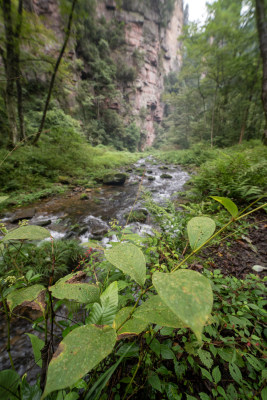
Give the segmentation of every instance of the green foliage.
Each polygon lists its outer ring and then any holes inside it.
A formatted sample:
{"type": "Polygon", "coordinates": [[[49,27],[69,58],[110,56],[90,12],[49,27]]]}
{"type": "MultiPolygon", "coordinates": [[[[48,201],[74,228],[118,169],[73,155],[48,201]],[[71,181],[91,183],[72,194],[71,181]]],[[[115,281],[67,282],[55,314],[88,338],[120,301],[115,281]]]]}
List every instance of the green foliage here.
{"type": "Polygon", "coordinates": [[[36,364],[40,367],[42,367],[41,351],[45,344],[43,340],[40,339],[36,336],[32,334],[28,333],[25,334],[30,338],[33,350],[34,357],[36,364]]]}
{"type": "Polygon", "coordinates": [[[37,226],[33,226],[29,225],[27,226],[22,226],[18,228],[8,232],[3,238],[3,242],[9,241],[28,240],[42,240],[47,238],[50,237],[50,232],[45,228],[37,226]]]}
{"type": "Polygon", "coordinates": [[[247,149],[241,153],[237,151],[231,151],[223,153],[217,158],[202,165],[197,176],[193,177],[192,181],[194,186],[194,191],[201,196],[211,195],[216,196],[217,194],[223,197],[229,197],[238,202],[243,202],[252,200],[258,197],[266,191],[267,183],[266,177],[267,175],[267,165],[266,160],[267,152],[265,148],[259,147],[252,149],[247,149]]]}
{"type": "Polygon", "coordinates": [[[128,275],[137,282],[140,286],[144,285],[146,278],[146,264],[144,256],[141,250],[138,249],[135,245],[128,243],[122,243],[109,250],[106,250],[105,254],[108,261],[116,267],[123,271],[124,273],[128,275]]]}
{"type": "Polygon", "coordinates": [[[75,241],[68,240],[64,241],[56,240],[52,244],[50,241],[44,242],[38,245],[34,244],[23,244],[18,252],[17,247],[10,242],[11,244],[5,247],[2,253],[3,258],[0,260],[1,274],[4,277],[13,275],[14,276],[19,275],[16,266],[17,264],[25,276],[31,271],[33,275],[37,274],[43,283],[47,286],[51,270],[52,260],[54,259],[55,272],[54,273],[54,281],[55,281],[67,274],[69,270],[73,269],[77,264],[84,252],[83,248],[75,241]],[[14,265],[14,258],[16,261],[16,265],[14,265]],[[53,245],[53,255],[52,254],[52,247],[53,245]]]}
{"type": "Polygon", "coordinates": [[[4,370],[0,371],[0,391],[1,399],[6,400],[13,400],[18,398],[17,392],[19,384],[19,377],[18,373],[12,370],[4,370]]]}
{"type": "MultiPolygon", "coordinates": [[[[161,240],[161,245],[155,244],[152,236],[145,245],[138,243],[139,247],[128,242],[116,243],[103,254],[90,254],[90,259],[84,262],[84,268],[89,280],[98,282],[96,286],[78,281],[84,273],[67,275],[49,289],[51,294],[45,298],[40,295],[44,287],[40,285],[31,285],[32,274],[27,273],[21,284],[7,280],[1,282],[1,301],[9,324],[7,303],[11,310],[18,304],[35,302],[46,314],[34,323],[35,328],[47,330],[46,317],[52,319],[56,309],[62,305],[62,300],[58,302],[52,297],[58,289],[61,298],[69,298],[81,302],[94,302],[83,307],[84,316],[83,321],[76,322],[73,316],[74,308],[65,320],[56,323],[63,328],[61,341],[49,364],[46,384],[42,399],[48,396],[64,396],[75,399],[82,393],[85,398],[100,397],[102,390],[104,398],[108,396],[110,391],[119,395],[135,395],[140,391],[148,398],[155,399],[158,391],[169,398],[179,399],[179,394],[201,399],[212,398],[255,398],[263,385],[267,375],[259,374],[264,368],[264,326],[261,322],[266,313],[264,309],[266,302],[264,298],[265,287],[258,277],[253,274],[243,281],[229,277],[224,278],[220,271],[210,272],[204,268],[202,273],[188,269],[188,259],[220,232],[213,234],[215,225],[209,217],[197,217],[188,222],[188,231],[193,251],[184,257],[184,251],[177,252],[170,241],[161,240]],[[120,374],[107,381],[122,361],[124,365],[120,374]],[[82,284],[93,289],[93,300],[83,289],[82,284]],[[163,265],[163,257],[175,260],[174,264],[163,265]],[[192,385],[192,375],[197,379],[200,385],[192,385]],[[157,252],[162,261],[156,265],[157,252]],[[134,343],[127,343],[130,334],[134,343]],[[204,379],[209,380],[209,385],[202,384],[204,379]],[[99,286],[102,292],[99,299],[99,286]]],[[[42,344],[31,337],[37,359],[42,344]]],[[[229,207],[234,205],[225,198],[220,200],[229,207]]],[[[25,383],[20,381],[20,389],[25,391],[25,383]]],[[[164,217],[168,212],[159,206],[163,212],[164,217]]],[[[127,234],[120,233],[126,241],[127,234]]],[[[50,279],[54,276],[51,270],[50,279]]]]}
{"type": "Polygon", "coordinates": [[[210,218],[206,217],[197,217],[193,218],[188,222],[187,229],[189,240],[190,245],[192,249],[192,250],[196,250],[206,242],[213,234],[215,230],[216,226],[215,222],[210,218]]]}
{"type": "Polygon", "coordinates": [[[66,388],[74,384],[94,367],[109,354],[111,353],[116,341],[116,337],[114,329],[107,327],[100,328],[93,325],[88,325],[77,328],[68,334],[64,340],[59,345],[58,349],[49,365],[46,386],[42,398],[43,399],[50,393],[54,391],[66,388]],[[62,369],[66,371],[62,375],[62,369]],[[72,368],[68,368],[71,364],[72,368]]]}
{"type": "Polygon", "coordinates": [[[42,299],[41,298],[41,293],[44,292],[45,288],[43,285],[37,284],[32,286],[31,286],[17,290],[11,292],[7,297],[7,302],[11,311],[16,307],[19,305],[23,304],[25,302],[32,302],[36,303],[36,305],[37,309],[44,310],[44,303],[42,299]]]}
{"type": "Polygon", "coordinates": [[[171,310],[185,325],[190,327],[194,332],[198,340],[201,341],[201,334],[204,326],[211,312],[213,301],[212,290],[208,280],[195,271],[181,270],[168,274],[157,272],[153,275],[153,283],[162,300],[171,310]]]}
{"type": "Polygon", "coordinates": [[[79,280],[79,274],[70,274],[62,278],[54,285],[49,288],[53,296],[59,299],[63,299],[74,300],[80,303],[93,303],[99,300],[99,289],[97,286],[86,283],[78,283],[77,280],[79,280]]]}
{"type": "Polygon", "coordinates": [[[260,100],[261,82],[261,70],[259,66],[259,56],[257,40],[257,32],[253,16],[253,2],[248,2],[246,12],[241,11],[242,6],[239,0],[232,1],[222,0],[213,3],[208,9],[208,17],[203,27],[199,27],[194,23],[184,26],[183,47],[183,67],[175,78],[172,74],[168,80],[167,90],[164,99],[167,104],[167,117],[165,121],[167,132],[168,141],[183,148],[187,148],[193,143],[200,141],[209,141],[212,147],[215,143],[219,147],[227,146],[253,138],[260,138],[264,122],[264,117],[260,100]]]}

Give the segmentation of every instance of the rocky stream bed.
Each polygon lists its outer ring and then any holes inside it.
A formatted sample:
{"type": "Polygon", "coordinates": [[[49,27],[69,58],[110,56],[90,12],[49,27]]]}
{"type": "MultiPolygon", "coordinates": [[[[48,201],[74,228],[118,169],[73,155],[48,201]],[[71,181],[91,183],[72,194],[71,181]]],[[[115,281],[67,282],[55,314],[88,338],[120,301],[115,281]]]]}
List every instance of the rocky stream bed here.
{"type": "MultiPolygon", "coordinates": [[[[76,238],[83,243],[93,239],[101,240],[103,245],[107,244],[109,240],[105,235],[110,228],[109,222],[116,219],[121,226],[125,225],[130,212],[133,207],[135,218],[129,224],[133,232],[141,234],[152,231],[150,216],[144,207],[140,188],[150,191],[154,200],[162,204],[183,190],[184,185],[190,176],[178,166],[168,165],[161,165],[151,157],[140,160],[130,168],[126,170],[127,180],[115,183],[112,179],[96,189],[85,189],[78,186],[66,194],[41,200],[29,206],[18,209],[3,216],[2,220],[9,229],[15,228],[21,220],[27,219],[29,224],[43,226],[49,229],[54,239],[65,239],[76,238]]],[[[27,372],[28,382],[34,383],[40,370],[34,361],[31,343],[29,338],[25,333],[36,333],[33,329],[31,323],[25,319],[13,318],[11,322],[11,347],[12,355],[16,369],[21,376],[27,372]]],[[[10,368],[10,363],[8,355],[5,349],[7,334],[7,329],[4,315],[1,313],[0,330],[0,370],[10,368]]],[[[58,313],[57,319],[64,318],[64,310],[58,313]]],[[[33,314],[23,316],[33,318],[33,314]]],[[[41,339],[43,334],[37,332],[41,339]]],[[[111,239],[116,241],[116,236],[111,239]]]]}

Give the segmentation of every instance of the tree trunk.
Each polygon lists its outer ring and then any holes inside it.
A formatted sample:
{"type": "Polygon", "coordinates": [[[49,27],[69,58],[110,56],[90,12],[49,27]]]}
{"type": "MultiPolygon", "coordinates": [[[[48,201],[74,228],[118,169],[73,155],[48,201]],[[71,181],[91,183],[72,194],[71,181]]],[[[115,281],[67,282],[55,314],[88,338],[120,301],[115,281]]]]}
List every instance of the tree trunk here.
{"type": "Polygon", "coordinates": [[[61,60],[63,56],[69,39],[74,11],[74,10],[77,0],[72,0],[72,5],[67,28],[65,39],[59,55],[57,60],[55,66],[51,79],[48,92],[44,109],[41,122],[37,133],[33,141],[33,145],[37,143],[43,130],[50,101],[53,89],[56,76],[61,60]]]}
{"type": "Polygon", "coordinates": [[[265,115],[265,127],[263,137],[263,143],[267,146],[267,27],[266,12],[266,8],[263,0],[255,0],[256,10],[256,20],[259,39],[261,56],[262,57],[263,67],[262,91],[262,99],[263,107],[265,115]]]}
{"type": "Polygon", "coordinates": [[[9,123],[9,137],[10,145],[15,146],[18,140],[18,134],[16,116],[16,98],[15,83],[17,78],[16,73],[15,64],[14,37],[12,24],[11,5],[11,0],[3,0],[3,14],[4,18],[5,38],[5,47],[6,53],[1,49],[1,54],[4,62],[6,78],[5,101],[7,114],[9,123]]]}
{"type": "Polygon", "coordinates": [[[20,47],[19,43],[21,31],[23,12],[23,0],[19,0],[18,9],[18,17],[17,24],[15,32],[15,66],[17,77],[16,81],[17,95],[17,109],[19,121],[20,139],[20,140],[24,140],[25,138],[24,124],[23,101],[22,95],[21,76],[22,75],[20,69],[20,47]]]}

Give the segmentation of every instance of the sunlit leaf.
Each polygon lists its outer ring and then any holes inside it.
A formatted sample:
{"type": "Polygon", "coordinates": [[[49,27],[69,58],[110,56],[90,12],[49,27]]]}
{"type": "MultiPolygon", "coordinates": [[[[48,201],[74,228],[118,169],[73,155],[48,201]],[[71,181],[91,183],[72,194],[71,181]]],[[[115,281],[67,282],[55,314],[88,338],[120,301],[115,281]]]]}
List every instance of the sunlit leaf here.
{"type": "Polygon", "coordinates": [[[213,296],[210,281],[199,273],[191,270],[179,270],[173,273],[166,273],[156,272],[152,278],[153,283],[159,295],[163,301],[184,324],[192,329],[199,341],[201,341],[201,336],[203,328],[211,313],[213,301],[213,296]]]}
{"type": "Polygon", "coordinates": [[[106,326],[102,327],[97,327],[93,325],[87,325],[75,329],[67,335],[59,345],[48,367],[47,380],[44,392],[42,398],[43,399],[51,392],[69,387],[74,384],[103,360],[106,356],[110,354],[116,342],[116,334],[114,329],[106,326]]]}
{"type": "Polygon", "coordinates": [[[106,258],[109,262],[136,281],[139,285],[143,286],[145,282],[146,278],[146,265],[145,258],[142,252],[138,247],[133,244],[129,243],[122,243],[110,249],[105,251],[106,258]]]}
{"type": "Polygon", "coordinates": [[[232,216],[233,218],[237,217],[237,216],[239,212],[237,207],[235,203],[230,199],[225,197],[211,196],[211,198],[218,202],[222,204],[232,216]]]}
{"type": "Polygon", "coordinates": [[[187,225],[187,229],[190,245],[193,251],[197,249],[202,245],[212,236],[214,232],[216,227],[215,223],[211,218],[207,217],[195,217],[190,220],[187,225]]]}
{"type": "Polygon", "coordinates": [[[161,298],[160,296],[156,295],[151,297],[139,306],[136,310],[134,315],[137,318],[147,322],[148,323],[152,323],[157,324],[161,326],[166,326],[176,328],[181,328],[186,326],[177,316],[166,304],[161,298]]]}
{"type": "Polygon", "coordinates": [[[22,226],[16,229],[11,231],[4,236],[3,241],[24,240],[42,240],[48,237],[50,237],[50,233],[46,228],[38,226],[29,225],[27,226],[22,226]]]}
{"type": "Polygon", "coordinates": [[[16,307],[19,305],[22,305],[30,307],[39,310],[44,311],[45,305],[44,299],[45,287],[39,284],[28,287],[16,290],[7,295],[7,302],[9,307],[11,311],[16,307]]]}

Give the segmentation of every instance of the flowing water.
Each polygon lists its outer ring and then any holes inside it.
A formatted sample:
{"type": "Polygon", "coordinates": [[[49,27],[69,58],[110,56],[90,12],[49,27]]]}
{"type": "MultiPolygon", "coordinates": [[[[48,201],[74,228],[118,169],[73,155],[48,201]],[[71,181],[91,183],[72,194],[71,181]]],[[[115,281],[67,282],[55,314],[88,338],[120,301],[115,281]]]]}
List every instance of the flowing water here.
{"type": "MultiPolygon", "coordinates": [[[[183,186],[190,176],[178,166],[160,164],[150,156],[135,163],[129,173],[129,177],[123,186],[103,186],[98,189],[86,189],[86,199],[81,200],[81,188],[76,188],[70,193],[52,198],[39,201],[32,205],[30,212],[33,216],[29,219],[29,223],[41,225],[50,230],[51,234],[55,239],[70,238],[77,238],[82,242],[86,242],[92,238],[102,240],[103,245],[107,243],[108,239],[103,237],[109,228],[109,222],[115,218],[123,227],[131,209],[137,210],[144,207],[141,191],[146,190],[150,191],[153,199],[157,202],[163,204],[175,195],[183,190],[183,186]],[[170,178],[161,176],[166,173],[170,178]]],[[[40,370],[34,363],[30,341],[24,332],[34,333],[30,323],[21,319],[13,319],[11,325],[11,349],[17,371],[21,376],[28,370],[28,380],[33,383],[40,370]]],[[[0,370],[10,368],[9,358],[5,349],[7,333],[5,320],[2,313],[0,324],[0,370]]],[[[149,215],[144,223],[131,223],[132,230],[137,233],[151,232],[151,221],[149,215]]],[[[1,220],[6,223],[8,228],[15,227],[17,222],[16,213],[18,217],[30,210],[26,208],[23,210],[6,216],[1,220]]]]}

